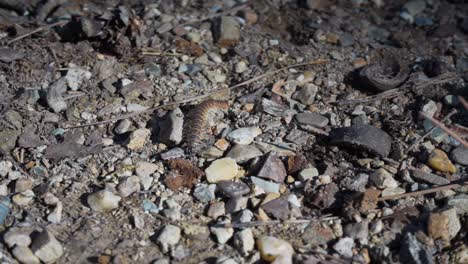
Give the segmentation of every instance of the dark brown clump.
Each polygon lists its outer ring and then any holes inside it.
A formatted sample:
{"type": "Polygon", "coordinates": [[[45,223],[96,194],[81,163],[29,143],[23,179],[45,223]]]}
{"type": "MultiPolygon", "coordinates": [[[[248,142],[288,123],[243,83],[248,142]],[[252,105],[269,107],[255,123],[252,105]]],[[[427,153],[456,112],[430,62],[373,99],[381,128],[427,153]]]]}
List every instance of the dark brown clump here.
{"type": "Polygon", "coordinates": [[[206,130],[208,114],[211,110],[218,109],[229,109],[229,104],[225,101],[215,100],[209,99],[197,105],[189,115],[189,120],[185,128],[185,141],[188,148],[192,149],[196,149],[202,146],[204,139],[206,139],[207,132],[206,130]]]}
{"type": "Polygon", "coordinates": [[[204,173],[201,169],[193,165],[190,161],[182,159],[169,160],[168,165],[171,170],[169,174],[167,174],[165,178],[165,182],[166,186],[173,190],[175,192],[179,191],[180,187],[186,187],[191,189],[197,181],[203,177],[204,173]]]}

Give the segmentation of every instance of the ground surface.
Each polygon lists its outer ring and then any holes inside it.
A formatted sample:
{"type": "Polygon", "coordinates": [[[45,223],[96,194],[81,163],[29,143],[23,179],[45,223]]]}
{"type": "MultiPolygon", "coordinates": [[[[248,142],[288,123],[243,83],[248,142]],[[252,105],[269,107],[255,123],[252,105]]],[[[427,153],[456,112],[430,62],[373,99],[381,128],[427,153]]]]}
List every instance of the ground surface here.
{"type": "Polygon", "coordinates": [[[0,193],[4,198],[0,207],[3,263],[39,263],[265,263],[415,263],[468,263],[467,233],[468,227],[468,201],[466,181],[468,118],[466,100],[468,93],[468,4],[463,1],[273,1],[86,1],[0,1],[0,117],[0,193]],[[433,128],[430,117],[445,123],[449,131],[433,128]],[[235,228],[218,225],[233,223],[235,228]],[[427,195],[412,193],[427,190],[427,195]]]}

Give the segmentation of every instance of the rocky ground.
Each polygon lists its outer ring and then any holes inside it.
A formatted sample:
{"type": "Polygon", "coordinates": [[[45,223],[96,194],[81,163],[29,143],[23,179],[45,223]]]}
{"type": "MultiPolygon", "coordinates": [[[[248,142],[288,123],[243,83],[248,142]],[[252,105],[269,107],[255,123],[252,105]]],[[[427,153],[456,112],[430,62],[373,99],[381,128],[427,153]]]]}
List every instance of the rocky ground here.
{"type": "Polygon", "coordinates": [[[32,0],[22,1],[0,0],[0,183],[1,263],[308,263],[468,263],[468,189],[467,181],[468,149],[468,6],[465,1],[429,0],[390,1],[384,0],[264,0],[154,1],[32,0]]]}

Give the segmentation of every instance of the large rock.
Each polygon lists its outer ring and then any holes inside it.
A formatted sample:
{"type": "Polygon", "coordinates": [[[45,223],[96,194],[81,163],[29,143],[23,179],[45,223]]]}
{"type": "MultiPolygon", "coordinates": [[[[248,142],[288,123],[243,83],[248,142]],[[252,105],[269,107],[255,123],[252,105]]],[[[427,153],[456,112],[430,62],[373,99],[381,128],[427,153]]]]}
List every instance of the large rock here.
{"type": "Polygon", "coordinates": [[[45,230],[35,235],[32,243],[31,248],[32,252],[42,261],[46,263],[51,263],[56,261],[64,254],[63,248],[61,244],[51,233],[45,230]]]}
{"type": "Polygon", "coordinates": [[[230,158],[221,158],[223,159],[219,159],[212,162],[209,167],[205,169],[206,177],[208,182],[212,183],[216,183],[221,181],[224,180],[230,180],[234,178],[238,174],[238,170],[239,170],[238,166],[234,159],[230,158]]]}

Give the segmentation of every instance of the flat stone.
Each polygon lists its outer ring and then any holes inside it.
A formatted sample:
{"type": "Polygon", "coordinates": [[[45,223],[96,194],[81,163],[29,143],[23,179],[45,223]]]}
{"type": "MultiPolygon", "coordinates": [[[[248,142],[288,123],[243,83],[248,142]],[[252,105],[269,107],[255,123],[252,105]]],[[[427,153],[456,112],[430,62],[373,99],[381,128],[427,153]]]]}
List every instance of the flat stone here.
{"type": "Polygon", "coordinates": [[[319,114],[311,112],[302,112],[304,113],[299,113],[294,116],[296,121],[299,125],[308,125],[310,126],[322,128],[326,126],[329,122],[328,118],[325,117],[319,114]]]}
{"type": "Polygon", "coordinates": [[[372,173],[370,176],[370,180],[373,182],[376,187],[381,189],[398,187],[398,183],[393,177],[393,175],[386,170],[382,168],[380,168],[372,173]]]}
{"type": "Polygon", "coordinates": [[[334,244],[333,249],[337,252],[342,256],[346,258],[351,258],[353,255],[354,240],[352,238],[348,237],[344,237],[340,239],[339,239],[337,243],[334,244]]]}
{"type": "Polygon", "coordinates": [[[424,170],[411,170],[411,175],[414,179],[428,183],[438,185],[445,185],[450,183],[450,180],[447,179],[431,173],[423,171],[424,170]]]}
{"type": "Polygon", "coordinates": [[[285,264],[292,264],[292,257],[294,253],[294,249],[287,241],[271,236],[262,236],[257,239],[256,243],[262,259],[267,262],[271,262],[285,264]]]}
{"type": "Polygon", "coordinates": [[[225,181],[221,181],[217,183],[218,190],[220,190],[223,195],[229,198],[239,197],[244,195],[250,193],[250,189],[249,186],[242,182],[225,181]]]}
{"type": "Polygon", "coordinates": [[[468,166],[468,148],[467,148],[463,146],[460,146],[456,148],[451,152],[451,157],[453,161],[459,164],[463,165],[468,166]]]}
{"type": "Polygon", "coordinates": [[[208,182],[211,183],[216,183],[223,180],[230,180],[235,178],[238,173],[239,168],[235,160],[231,158],[221,158],[223,159],[219,159],[212,162],[209,167],[205,169],[206,177],[208,182]]]}
{"type": "Polygon", "coordinates": [[[455,196],[453,196],[448,198],[447,203],[448,206],[450,206],[454,207],[457,211],[458,214],[463,215],[467,215],[468,213],[468,195],[466,194],[459,194],[455,196]]]}
{"type": "Polygon", "coordinates": [[[227,157],[234,159],[238,164],[241,164],[246,162],[252,159],[263,155],[262,151],[261,151],[256,147],[253,145],[243,145],[239,144],[230,149],[226,156],[227,157]]]}
{"type": "Polygon", "coordinates": [[[140,191],[140,177],[136,176],[130,176],[121,179],[117,187],[117,190],[120,196],[125,198],[131,195],[136,192],[140,191]]]}
{"type": "Polygon", "coordinates": [[[263,165],[259,171],[256,176],[263,178],[272,180],[279,183],[285,182],[284,181],[287,175],[286,169],[284,164],[281,160],[276,154],[272,152],[268,155],[263,164],[263,165]]]}
{"type": "Polygon", "coordinates": [[[276,117],[281,117],[285,116],[288,111],[288,108],[285,106],[277,103],[271,100],[264,98],[262,98],[262,111],[276,117]]]}
{"type": "Polygon", "coordinates": [[[302,145],[306,143],[309,139],[310,138],[310,134],[299,129],[293,128],[285,138],[286,141],[291,142],[298,145],[302,145]]]}
{"type": "Polygon", "coordinates": [[[236,18],[231,16],[221,16],[215,24],[214,37],[215,35],[216,42],[218,46],[226,48],[231,47],[237,45],[240,39],[240,26],[236,18]]]}
{"type": "Polygon", "coordinates": [[[152,132],[148,129],[144,128],[140,128],[132,132],[129,137],[127,145],[128,149],[137,151],[142,149],[145,145],[151,133],[152,132]]]}
{"type": "Polygon", "coordinates": [[[392,139],[387,133],[377,128],[370,125],[362,124],[357,124],[350,127],[344,127],[333,129],[330,133],[330,143],[336,145],[364,151],[380,156],[387,157],[391,151],[392,139]]]}
{"type": "Polygon", "coordinates": [[[294,98],[299,101],[303,104],[306,105],[310,105],[314,103],[315,102],[315,98],[319,88],[315,84],[309,83],[305,84],[295,95],[294,98]]]}
{"type": "Polygon", "coordinates": [[[111,191],[107,190],[100,190],[88,196],[87,201],[92,210],[99,212],[104,211],[108,211],[113,209],[118,208],[121,197],[114,195],[111,191]]]}
{"type": "Polygon", "coordinates": [[[451,209],[446,209],[437,213],[432,213],[430,214],[427,226],[428,226],[428,234],[435,240],[440,238],[445,241],[448,245],[451,240],[456,237],[456,236],[461,229],[461,224],[459,219],[457,215],[457,212],[455,208],[449,208],[451,209]]]}
{"type": "Polygon", "coordinates": [[[383,197],[395,195],[402,194],[406,192],[406,190],[402,188],[398,187],[393,187],[391,188],[386,188],[382,191],[381,196],[383,197]]]}
{"type": "Polygon", "coordinates": [[[183,133],[184,115],[180,108],[176,108],[168,113],[164,120],[159,124],[160,128],[158,135],[158,140],[164,143],[169,146],[176,144],[178,144],[182,141],[183,133]]]}
{"type": "Polygon", "coordinates": [[[3,239],[9,248],[11,248],[15,246],[22,246],[27,247],[31,244],[31,240],[30,235],[32,230],[25,229],[13,227],[14,228],[10,228],[3,236],[3,239]]]}
{"type": "Polygon", "coordinates": [[[208,185],[204,184],[201,185],[196,187],[194,190],[193,194],[196,199],[203,203],[207,203],[215,199],[215,194],[214,189],[210,188],[208,185]]]}
{"type": "Polygon", "coordinates": [[[183,149],[178,147],[176,147],[160,154],[161,159],[164,160],[168,160],[172,159],[183,158],[185,155],[185,153],[183,149]]]}
{"type": "Polygon", "coordinates": [[[319,173],[317,169],[313,167],[309,168],[307,168],[300,171],[298,175],[300,180],[303,181],[305,181],[313,179],[315,177],[319,176],[319,173]]]}
{"type": "Polygon", "coordinates": [[[314,247],[316,246],[325,245],[332,240],[335,239],[335,236],[332,229],[328,227],[324,227],[319,223],[312,223],[308,226],[307,226],[303,233],[301,237],[304,242],[314,247]]]}
{"type": "Polygon", "coordinates": [[[39,258],[35,256],[31,249],[29,247],[25,246],[16,246],[12,251],[13,256],[21,263],[30,264],[39,264],[40,262],[39,258]]]}
{"type": "Polygon", "coordinates": [[[179,227],[172,225],[165,225],[158,236],[156,240],[157,244],[160,245],[162,251],[166,253],[172,248],[176,246],[179,242],[181,237],[181,230],[179,227]]]}
{"type": "Polygon", "coordinates": [[[439,149],[434,149],[430,154],[427,161],[427,165],[431,167],[433,169],[437,171],[454,173],[458,170],[456,168],[450,160],[445,152],[439,149]]]}
{"type": "Polygon", "coordinates": [[[242,210],[247,208],[248,197],[235,197],[235,198],[231,198],[227,201],[226,206],[226,208],[227,212],[232,213],[234,213],[242,210]]]}
{"type": "Polygon", "coordinates": [[[266,203],[262,205],[263,210],[268,214],[272,216],[276,219],[285,220],[289,219],[289,204],[286,198],[281,197],[276,199],[275,199],[266,203]]]}
{"type": "Polygon", "coordinates": [[[258,127],[245,127],[241,128],[238,128],[231,132],[227,135],[227,139],[231,142],[238,144],[240,144],[247,145],[252,143],[256,137],[262,133],[262,130],[258,127]]]}
{"type": "Polygon", "coordinates": [[[160,167],[156,164],[149,162],[140,161],[136,163],[135,168],[135,172],[137,176],[142,177],[147,177],[151,175],[156,172],[159,168],[160,167]]]}
{"type": "Polygon", "coordinates": [[[215,219],[221,216],[225,215],[226,212],[225,207],[225,203],[223,202],[216,202],[211,204],[207,212],[207,216],[211,217],[211,218],[215,219]]]}
{"type": "Polygon", "coordinates": [[[255,242],[252,230],[247,228],[247,229],[242,230],[237,232],[234,236],[234,247],[238,250],[241,255],[246,256],[248,255],[254,250],[255,242]]]}
{"type": "Polygon", "coordinates": [[[251,179],[253,184],[259,188],[263,190],[268,193],[279,193],[280,188],[280,184],[266,180],[253,176],[251,176],[250,179],[251,179]]]}
{"type": "Polygon", "coordinates": [[[63,254],[64,252],[63,248],[61,244],[51,233],[45,230],[39,233],[34,236],[33,241],[31,247],[32,252],[42,261],[46,263],[56,262],[63,254]]]}
{"type": "Polygon", "coordinates": [[[226,244],[233,235],[234,233],[234,229],[232,228],[213,227],[212,227],[210,229],[211,233],[213,233],[216,238],[217,242],[220,244],[226,244]]]}

